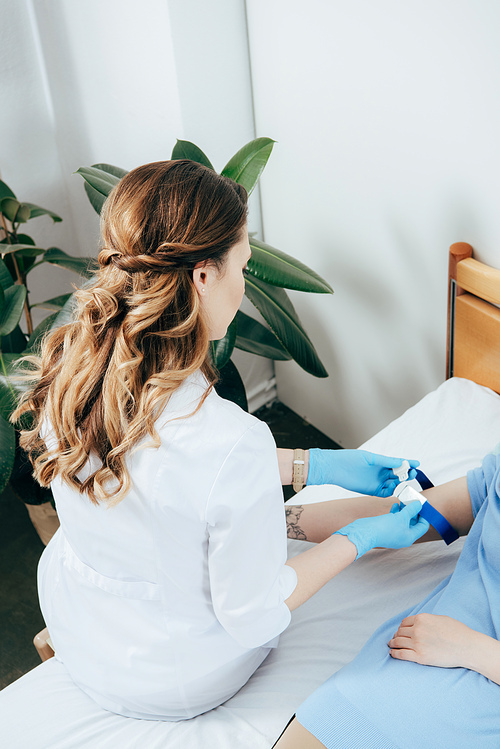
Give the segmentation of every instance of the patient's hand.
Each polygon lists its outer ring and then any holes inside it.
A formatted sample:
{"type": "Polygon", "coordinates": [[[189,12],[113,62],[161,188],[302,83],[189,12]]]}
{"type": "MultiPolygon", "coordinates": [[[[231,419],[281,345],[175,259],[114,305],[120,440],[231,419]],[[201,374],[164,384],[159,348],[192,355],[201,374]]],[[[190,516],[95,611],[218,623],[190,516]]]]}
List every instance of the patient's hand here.
{"type": "Polygon", "coordinates": [[[393,658],[410,661],[426,665],[449,668],[462,666],[467,668],[471,668],[469,657],[473,641],[478,633],[459,621],[447,616],[423,613],[408,617],[403,620],[394,636],[389,642],[390,654],[393,658]]]}

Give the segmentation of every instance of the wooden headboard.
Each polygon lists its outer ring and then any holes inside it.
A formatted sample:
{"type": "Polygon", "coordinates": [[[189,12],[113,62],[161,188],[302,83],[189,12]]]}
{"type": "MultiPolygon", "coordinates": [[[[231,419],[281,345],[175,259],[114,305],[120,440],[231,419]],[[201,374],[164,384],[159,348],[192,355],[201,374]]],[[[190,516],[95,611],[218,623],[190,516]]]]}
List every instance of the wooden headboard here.
{"type": "Polygon", "coordinates": [[[468,243],[456,243],[450,246],[449,266],[447,368],[447,377],[455,376],[469,379],[500,393],[500,270],[492,268],[472,258],[473,248],[468,243]]]}

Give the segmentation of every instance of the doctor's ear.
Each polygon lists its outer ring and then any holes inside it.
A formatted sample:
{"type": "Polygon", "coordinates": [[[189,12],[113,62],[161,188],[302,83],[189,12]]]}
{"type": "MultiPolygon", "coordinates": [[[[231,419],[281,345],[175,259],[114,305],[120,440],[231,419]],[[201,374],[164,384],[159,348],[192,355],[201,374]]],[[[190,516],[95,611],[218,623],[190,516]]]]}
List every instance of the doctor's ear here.
{"type": "Polygon", "coordinates": [[[208,286],[209,276],[209,270],[206,263],[200,263],[195,266],[193,273],[193,282],[198,293],[200,294],[204,294],[208,286]]]}
{"type": "Polygon", "coordinates": [[[214,264],[208,260],[197,264],[193,271],[193,282],[198,293],[202,295],[205,295],[219,276],[219,272],[214,264]]]}

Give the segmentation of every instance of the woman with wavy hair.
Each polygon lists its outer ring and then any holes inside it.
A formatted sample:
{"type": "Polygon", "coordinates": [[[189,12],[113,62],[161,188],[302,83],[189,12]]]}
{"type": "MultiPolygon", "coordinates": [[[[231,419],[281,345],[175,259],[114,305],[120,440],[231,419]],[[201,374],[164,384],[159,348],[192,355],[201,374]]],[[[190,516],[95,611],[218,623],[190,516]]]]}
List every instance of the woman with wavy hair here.
{"type": "MultiPolygon", "coordinates": [[[[315,515],[314,506],[302,512],[311,538],[322,544],[286,562],[286,523],[280,483],[292,483],[293,450],[277,450],[267,425],[215,394],[216,375],[209,359],[209,342],[223,337],[243,298],[245,267],[251,255],[246,228],[247,196],[243,187],[194,162],[182,160],[147,164],[132,171],[117,184],[104,205],[99,269],[92,284],[78,291],[75,320],[48,335],[34,364],[33,384],[13,418],[32,413],[32,427],[22,433],[21,444],[29,453],[38,482],[52,488],[61,526],[41,557],[38,580],[41,607],[56,653],[77,685],[105,709],[131,717],[178,720],[192,717],[223,703],[244,684],[274,646],[290,620],[290,612],[354,558],[344,536],[328,537],[345,517],[325,505],[315,515]]],[[[391,469],[402,461],[355,451],[310,451],[303,460],[308,483],[339,483],[357,491],[388,496],[397,480],[391,469]]],[[[388,507],[364,505],[365,515],[386,512],[388,507]]],[[[411,532],[401,529],[401,544],[410,543],[411,532]]],[[[289,533],[298,534],[296,516],[289,533]]]]}

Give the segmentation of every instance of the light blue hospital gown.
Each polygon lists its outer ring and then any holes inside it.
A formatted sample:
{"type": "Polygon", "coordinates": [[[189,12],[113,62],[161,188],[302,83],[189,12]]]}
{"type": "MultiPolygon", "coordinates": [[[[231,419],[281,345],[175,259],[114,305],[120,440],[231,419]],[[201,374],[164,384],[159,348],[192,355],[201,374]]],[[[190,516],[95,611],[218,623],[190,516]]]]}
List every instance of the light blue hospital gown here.
{"type": "Polygon", "coordinates": [[[467,478],[475,520],[466,540],[454,573],[446,579],[420,604],[394,617],[379,628],[352,662],[338,672],[313,693],[297,710],[297,719],[329,749],[473,749],[500,749],[500,686],[474,671],[462,668],[437,668],[394,659],[388,653],[388,643],[404,617],[424,612],[452,617],[496,639],[500,638],[500,455],[489,454],[484,460],[482,466],[469,472],[467,478]]]}

